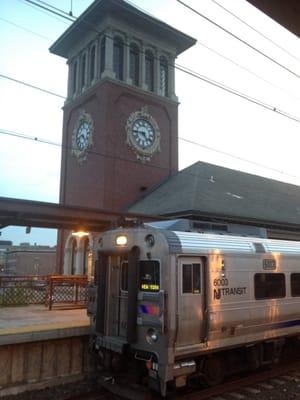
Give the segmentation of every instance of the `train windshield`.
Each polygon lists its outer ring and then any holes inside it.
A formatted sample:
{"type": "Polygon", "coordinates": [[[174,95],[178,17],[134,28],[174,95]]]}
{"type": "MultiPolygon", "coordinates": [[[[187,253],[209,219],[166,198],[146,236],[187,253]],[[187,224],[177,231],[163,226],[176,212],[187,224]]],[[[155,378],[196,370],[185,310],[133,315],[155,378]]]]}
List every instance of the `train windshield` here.
{"type": "Polygon", "coordinates": [[[160,289],[160,266],[158,261],[148,260],[144,260],[146,261],[140,261],[139,264],[139,288],[141,291],[152,292],[158,292],[160,289]]]}

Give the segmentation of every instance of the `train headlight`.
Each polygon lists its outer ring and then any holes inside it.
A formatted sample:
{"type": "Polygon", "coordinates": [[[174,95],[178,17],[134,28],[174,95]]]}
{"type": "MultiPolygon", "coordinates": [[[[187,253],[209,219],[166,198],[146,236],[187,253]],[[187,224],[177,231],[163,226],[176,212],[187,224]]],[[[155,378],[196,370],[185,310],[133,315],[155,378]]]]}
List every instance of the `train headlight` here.
{"type": "Polygon", "coordinates": [[[149,328],[146,335],[146,340],[149,344],[153,344],[153,343],[157,342],[159,335],[159,334],[157,330],[153,328],[149,328]]]}
{"type": "Polygon", "coordinates": [[[154,246],[155,242],[154,236],[152,234],[148,234],[145,238],[145,241],[148,247],[150,247],[150,248],[154,246]]]}
{"type": "Polygon", "coordinates": [[[119,246],[126,246],[127,244],[127,236],[123,235],[120,235],[116,237],[116,245],[119,246]]]}

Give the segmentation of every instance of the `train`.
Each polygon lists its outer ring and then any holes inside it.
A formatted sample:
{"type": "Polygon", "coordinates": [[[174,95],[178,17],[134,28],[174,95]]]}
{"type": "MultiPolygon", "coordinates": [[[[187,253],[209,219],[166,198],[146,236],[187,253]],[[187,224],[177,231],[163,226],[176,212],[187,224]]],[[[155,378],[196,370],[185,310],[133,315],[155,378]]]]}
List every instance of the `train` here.
{"type": "Polygon", "coordinates": [[[122,227],[101,233],[97,239],[94,280],[89,287],[88,313],[91,321],[91,348],[102,371],[107,371],[109,376],[128,376],[128,382],[133,380],[165,396],[169,390],[186,387],[193,381],[202,381],[209,385],[221,383],[227,373],[248,369],[254,369],[277,362],[285,346],[298,344],[300,335],[300,242],[240,235],[220,234],[186,230],[173,230],[160,223],[127,227],[122,227]]]}

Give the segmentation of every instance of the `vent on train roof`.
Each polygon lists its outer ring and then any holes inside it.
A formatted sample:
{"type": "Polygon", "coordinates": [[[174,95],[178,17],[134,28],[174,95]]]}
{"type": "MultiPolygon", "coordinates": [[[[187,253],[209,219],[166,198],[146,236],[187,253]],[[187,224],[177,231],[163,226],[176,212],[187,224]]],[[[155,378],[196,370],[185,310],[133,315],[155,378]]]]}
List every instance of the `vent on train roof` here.
{"type": "Polygon", "coordinates": [[[265,228],[237,224],[209,222],[209,221],[194,220],[184,219],[175,219],[177,220],[158,221],[144,224],[147,226],[152,226],[150,227],[161,229],[173,231],[191,232],[208,233],[213,233],[223,235],[247,236],[263,238],[267,238],[267,232],[265,228]]]}
{"type": "Polygon", "coordinates": [[[198,222],[194,222],[192,223],[194,230],[197,230],[211,231],[224,232],[229,232],[228,225],[222,224],[206,223],[198,222]]]}
{"type": "Polygon", "coordinates": [[[265,253],[266,251],[264,247],[261,243],[253,243],[254,246],[257,253],[265,253]]]}

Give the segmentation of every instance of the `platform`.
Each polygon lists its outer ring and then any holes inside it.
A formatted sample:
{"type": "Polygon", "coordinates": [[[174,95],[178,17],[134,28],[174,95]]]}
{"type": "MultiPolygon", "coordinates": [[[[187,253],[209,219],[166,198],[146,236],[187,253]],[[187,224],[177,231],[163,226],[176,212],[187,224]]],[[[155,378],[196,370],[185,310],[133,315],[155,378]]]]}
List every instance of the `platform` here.
{"type": "Polygon", "coordinates": [[[19,343],[34,342],[44,340],[60,339],[69,337],[89,335],[89,319],[87,315],[86,309],[53,310],[49,311],[44,305],[32,305],[31,306],[13,307],[0,307],[0,345],[15,344],[19,343]]]}

